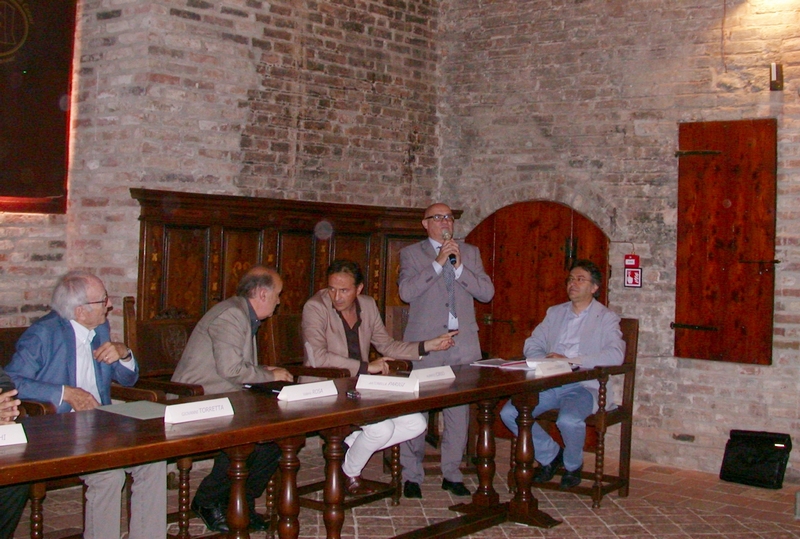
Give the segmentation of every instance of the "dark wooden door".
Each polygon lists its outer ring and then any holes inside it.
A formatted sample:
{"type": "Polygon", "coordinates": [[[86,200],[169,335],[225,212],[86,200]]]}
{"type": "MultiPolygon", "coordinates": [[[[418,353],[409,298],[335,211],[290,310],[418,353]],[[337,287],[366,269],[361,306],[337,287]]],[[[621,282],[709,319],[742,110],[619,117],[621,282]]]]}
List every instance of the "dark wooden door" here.
{"type": "MultiPolygon", "coordinates": [[[[608,276],[608,238],[596,224],[567,206],[555,202],[529,201],[510,205],[499,210],[480,223],[466,238],[468,242],[479,247],[487,273],[492,277],[495,288],[495,296],[489,304],[476,303],[476,314],[479,324],[482,350],[490,356],[508,358],[522,355],[523,344],[535,326],[543,320],[548,307],[567,301],[565,281],[570,265],[574,259],[583,258],[591,260],[600,267],[607,282],[608,276]]],[[[604,283],[600,300],[606,304],[606,287],[604,283]]]]}
{"type": "Polygon", "coordinates": [[[675,356],[760,364],[771,364],[774,285],[777,121],[773,119],[723,122],[684,123],[679,125],[679,175],[675,334],[675,356]]]}

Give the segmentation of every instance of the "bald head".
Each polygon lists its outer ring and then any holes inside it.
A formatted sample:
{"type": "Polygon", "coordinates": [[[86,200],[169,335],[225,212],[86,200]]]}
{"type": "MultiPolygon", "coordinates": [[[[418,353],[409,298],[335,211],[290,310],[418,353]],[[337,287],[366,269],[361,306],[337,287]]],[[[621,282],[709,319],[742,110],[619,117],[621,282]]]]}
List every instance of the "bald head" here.
{"type": "Polygon", "coordinates": [[[448,205],[441,203],[434,203],[426,209],[422,222],[423,226],[427,232],[428,236],[439,243],[443,242],[442,232],[447,230],[452,238],[454,235],[454,219],[452,211],[448,205]]]}
{"type": "Polygon", "coordinates": [[[282,279],[275,269],[260,265],[254,265],[241,279],[237,288],[237,295],[246,298],[255,312],[259,320],[263,320],[273,315],[275,309],[280,302],[280,296],[283,286],[282,279]]]}

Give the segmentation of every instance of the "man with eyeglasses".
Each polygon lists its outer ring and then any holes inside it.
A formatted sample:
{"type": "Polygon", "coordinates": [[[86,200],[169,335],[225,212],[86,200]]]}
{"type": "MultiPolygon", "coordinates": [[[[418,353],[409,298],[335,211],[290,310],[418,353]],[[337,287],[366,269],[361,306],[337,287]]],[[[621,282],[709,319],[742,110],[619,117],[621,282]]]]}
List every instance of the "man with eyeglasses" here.
{"type": "MultiPolygon", "coordinates": [[[[55,286],[51,301],[51,312],[31,325],[17,341],[16,350],[6,370],[16,386],[21,399],[48,402],[56,406],[58,413],[79,412],[111,403],[110,389],[112,380],[124,386],[132,386],[138,380],[138,364],[126,344],[111,341],[107,315],[110,309],[108,295],[102,280],[89,273],[75,270],[63,276],[55,286]]],[[[121,493],[127,472],[132,474],[134,481],[132,492],[129,539],[149,539],[166,536],[166,465],[164,461],[88,474],[81,476],[87,487],[83,538],[88,539],[106,539],[120,537],[120,519],[121,493]]]]}
{"type": "MultiPolygon", "coordinates": [[[[543,321],[534,330],[524,344],[525,358],[564,358],[585,368],[619,365],[623,363],[625,348],[619,324],[620,317],[597,301],[603,275],[592,261],[579,259],[574,262],[566,281],[566,291],[570,301],[549,308],[543,321]]],[[[580,485],[583,460],[583,450],[586,434],[585,418],[598,410],[597,395],[600,382],[591,380],[549,389],[539,393],[539,402],[532,412],[534,418],[549,410],[559,410],[557,425],[564,443],[563,450],[538,423],[533,422],[532,433],[535,455],[540,465],[533,479],[533,483],[547,483],[562,467],[564,471],[559,487],[564,490],[580,485]]],[[[518,434],[517,418],[518,412],[509,399],[499,414],[503,422],[514,435],[518,434]]]]}
{"type": "MultiPolygon", "coordinates": [[[[408,321],[404,335],[405,342],[426,341],[447,332],[458,331],[453,340],[455,345],[446,350],[433,352],[415,363],[415,368],[422,368],[471,363],[482,358],[473,301],[489,302],[494,294],[494,286],[484,270],[478,247],[454,240],[454,216],[447,204],[437,203],[427,208],[421,221],[429,238],[400,250],[399,296],[410,305],[408,321]]],[[[443,409],[444,424],[441,445],[442,488],[457,496],[469,496],[470,492],[464,485],[460,464],[466,447],[469,416],[468,405],[443,409]]],[[[404,496],[410,498],[422,498],[421,485],[424,478],[423,460],[425,451],[425,433],[401,445],[401,462],[403,466],[404,496]]]]}

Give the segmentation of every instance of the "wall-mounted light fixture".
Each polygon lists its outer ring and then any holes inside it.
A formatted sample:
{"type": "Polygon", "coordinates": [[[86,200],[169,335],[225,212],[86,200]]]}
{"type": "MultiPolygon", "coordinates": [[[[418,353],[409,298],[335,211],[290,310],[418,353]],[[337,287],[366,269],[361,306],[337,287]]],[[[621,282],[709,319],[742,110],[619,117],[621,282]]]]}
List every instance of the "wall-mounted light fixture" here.
{"type": "Polygon", "coordinates": [[[782,91],[784,88],[783,69],[782,64],[775,63],[771,63],[770,68],[770,91],[782,91]]]}

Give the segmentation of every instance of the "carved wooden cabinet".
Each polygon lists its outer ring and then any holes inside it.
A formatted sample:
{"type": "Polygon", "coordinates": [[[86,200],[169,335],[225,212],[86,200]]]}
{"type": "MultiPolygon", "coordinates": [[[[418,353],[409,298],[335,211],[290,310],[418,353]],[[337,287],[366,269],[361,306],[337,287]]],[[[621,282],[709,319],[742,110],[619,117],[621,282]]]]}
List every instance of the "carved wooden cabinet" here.
{"type": "Polygon", "coordinates": [[[299,328],[302,306],[311,295],[327,285],[325,272],[330,262],[337,258],[348,258],[360,264],[365,274],[365,292],[375,298],[384,314],[389,306],[391,328],[400,328],[402,320],[394,320],[403,309],[391,309],[403,305],[398,293],[399,250],[426,237],[420,221],[425,210],[283,200],[138,189],[131,189],[131,196],[141,204],[141,232],[136,316],[139,321],[156,320],[163,312],[180,311],[197,320],[216,303],[234,294],[239,279],[254,263],[277,267],[285,282],[279,309],[260,331],[260,362],[277,366],[302,356],[299,328]]]}

